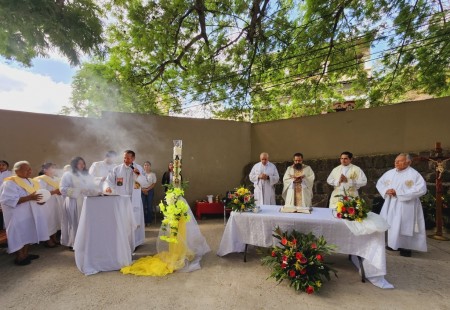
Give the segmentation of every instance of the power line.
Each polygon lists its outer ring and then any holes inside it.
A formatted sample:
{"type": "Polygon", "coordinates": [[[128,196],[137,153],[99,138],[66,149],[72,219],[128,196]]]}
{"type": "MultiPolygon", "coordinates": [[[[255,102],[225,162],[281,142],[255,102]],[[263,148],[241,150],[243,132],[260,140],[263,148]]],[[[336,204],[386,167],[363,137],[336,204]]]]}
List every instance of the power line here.
{"type": "MultiPolygon", "coordinates": [[[[363,35],[349,40],[341,41],[335,44],[334,48],[331,54],[334,55],[339,52],[339,47],[345,44],[355,42],[360,42],[353,45],[348,46],[347,48],[355,47],[382,40],[388,39],[390,37],[384,33],[388,33],[393,31],[400,26],[398,25],[390,27],[386,28],[380,33],[384,35],[382,35],[377,37],[372,40],[362,41],[358,41],[362,38],[366,37],[371,35],[371,33],[367,33],[363,35]]],[[[265,74],[274,71],[280,71],[284,69],[288,66],[293,66],[310,61],[315,59],[319,59],[328,54],[324,53],[322,54],[318,54],[311,58],[303,59],[301,61],[294,63],[289,63],[283,66],[262,71],[264,69],[259,69],[265,74]]],[[[271,63],[281,63],[284,61],[303,56],[309,55],[319,51],[327,50],[330,46],[326,46],[306,52],[280,59],[271,63]]],[[[241,74],[247,70],[243,69],[223,76],[219,76],[215,78],[208,81],[207,85],[211,85],[214,83],[229,79],[236,76],[243,75],[241,74]]],[[[429,26],[434,24],[429,22],[429,20],[415,26],[416,29],[425,26],[429,26]]],[[[164,95],[164,94],[169,95],[174,93],[171,92],[159,92],[164,95]]],[[[257,75],[259,71],[257,70],[253,70],[254,75],[257,75]]],[[[187,91],[190,89],[185,89],[178,87],[181,91],[187,91]]],[[[425,17],[435,16],[437,14],[430,14],[425,17]]],[[[433,23],[438,23],[441,21],[438,20],[433,23]]],[[[373,53],[371,54],[373,55],[381,52],[373,53]]],[[[205,85],[205,82],[202,82],[202,85],[205,85]]],[[[187,93],[193,93],[192,91],[187,93]]],[[[395,37],[396,35],[392,36],[395,37]]],[[[392,48],[395,49],[396,47],[392,48]]]]}
{"type": "MultiPolygon", "coordinates": [[[[262,90],[266,90],[278,86],[282,86],[287,84],[296,83],[300,81],[315,77],[321,74],[316,72],[323,68],[321,67],[316,68],[316,69],[309,71],[307,75],[303,77],[299,75],[290,76],[293,77],[299,77],[295,80],[269,86],[265,88],[262,88],[262,90]]],[[[190,109],[191,108],[204,105],[208,105],[212,103],[224,101],[225,100],[240,97],[238,96],[228,96],[225,97],[197,104],[183,107],[182,110],[190,109]]],[[[336,72],[344,69],[363,64],[367,62],[383,58],[384,54],[374,59],[370,59],[362,61],[346,66],[335,69],[329,70],[326,72],[336,72]]],[[[446,39],[438,41],[423,45],[420,47],[425,46],[432,45],[447,41],[446,39]]],[[[409,51],[417,49],[418,47],[408,49],[404,51],[409,51]]],[[[444,34],[439,36],[445,36],[448,34],[444,34]]],[[[254,91],[252,90],[248,93],[253,93],[254,91]]],[[[339,83],[345,82],[344,80],[339,83]]],[[[399,52],[395,52],[394,54],[399,52]]]]}

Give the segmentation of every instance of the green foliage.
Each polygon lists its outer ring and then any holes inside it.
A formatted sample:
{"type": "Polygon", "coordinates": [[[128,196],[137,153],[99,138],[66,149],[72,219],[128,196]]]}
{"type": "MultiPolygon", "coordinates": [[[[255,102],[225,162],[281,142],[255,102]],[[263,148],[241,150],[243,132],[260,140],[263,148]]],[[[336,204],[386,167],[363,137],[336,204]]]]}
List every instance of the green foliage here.
{"type": "Polygon", "coordinates": [[[20,0],[1,0],[0,5],[0,54],[8,59],[15,60],[29,66],[32,59],[37,56],[46,56],[49,51],[56,48],[74,65],[79,63],[80,53],[89,53],[97,49],[101,43],[102,26],[99,18],[100,10],[93,0],[79,0],[75,1],[55,0],[42,0],[38,1],[20,0]]]}
{"type": "MultiPolygon", "coordinates": [[[[114,22],[107,29],[107,57],[93,64],[106,66],[101,71],[111,73],[101,75],[102,81],[98,83],[99,94],[92,91],[92,86],[75,78],[72,105],[66,111],[80,110],[82,115],[108,110],[163,114],[183,112],[192,107],[210,107],[215,117],[240,120],[264,121],[315,114],[331,111],[333,103],[353,99],[357,101],[357,107],[386,105],[399,102],[411,91],[439,96],[449,95],[450,31],[447,10],[443,12],[439,2],[416,0],[383,1],[267,0],[243,1],[178,0],[122,1],[109,1],[107,7],[114,22]],[[110,87],[118,89],[117,102],[110,103],[107,96],[99,97],[109,92],[110,87]]],[[[87,62],[78,75],[95,74],[87,62]]]]}

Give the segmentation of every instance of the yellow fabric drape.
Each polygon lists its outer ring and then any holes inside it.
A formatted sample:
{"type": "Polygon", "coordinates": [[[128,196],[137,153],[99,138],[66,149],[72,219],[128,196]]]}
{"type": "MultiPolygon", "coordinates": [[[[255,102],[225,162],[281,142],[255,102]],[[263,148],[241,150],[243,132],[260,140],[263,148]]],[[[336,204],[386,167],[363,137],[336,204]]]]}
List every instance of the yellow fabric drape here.
{"type": "Polygon", "coordinates": [[[40,189],[40,185],[39,184],[36,180],[30,179],[24,179],[17,176],[10,176],[12,177],[5,178],[4,181],[8,181],[9,180],[13,181],[22,188],[30,194],[34,193],[35,192],[40,189]],[[27,180],[31,182],[31,184],[30,184],[24,181],[27,180]]]}
{"type": "Polygon", "coordinates": [[[42,175],[35,178],[33,179],[38,180],[42,180],[44,181],[51,186],[56,189],[59,189],[59,182],[46,175],[42,175]]]}
{"type": "Polygon", "coordinates": [[[194,253],[186,246],[186,223],[184,219],[179,220],[177,239],[179,243],[169,243],[169,251],[164,251],[153,256],[149,256],[141,258],[131,265],[124,267],[120,270],[123,274],[132,274],[140,276],[164,276],[184,267],[186,259],[190,261],[194,258],[194,253]]]}

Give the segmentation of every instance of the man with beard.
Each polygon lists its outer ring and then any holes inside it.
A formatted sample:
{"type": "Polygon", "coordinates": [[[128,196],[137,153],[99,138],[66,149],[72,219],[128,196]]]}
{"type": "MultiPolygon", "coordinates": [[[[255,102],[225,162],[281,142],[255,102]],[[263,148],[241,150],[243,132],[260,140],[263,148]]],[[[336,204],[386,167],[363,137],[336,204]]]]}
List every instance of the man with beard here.
{"type": "Polygon", "coordinates": [[[297,152],[294,156],[294,164],[288,167],[283,178],[283,184],[284,184],[282,196],[285,201],[285,206],[308,207],[312,207],[312,190],[315,177],[314,173],[311,168],[303,163],[303,154],[297,152]]]}

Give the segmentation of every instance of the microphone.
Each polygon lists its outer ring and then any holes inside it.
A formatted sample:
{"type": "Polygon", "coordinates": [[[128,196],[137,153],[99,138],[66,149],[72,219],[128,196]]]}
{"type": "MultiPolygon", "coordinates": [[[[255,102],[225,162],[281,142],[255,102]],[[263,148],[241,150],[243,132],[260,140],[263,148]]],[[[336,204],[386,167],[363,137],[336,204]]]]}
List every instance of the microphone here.
{"type": "Polygon", "coordinates": [[[133,170],[134,173],[137,173],[135,174],[140,175],[140,174],[139,170],[138,172],[136,172],[134,170],[135,169],[132,162],[129,167],[133,170]]]}

